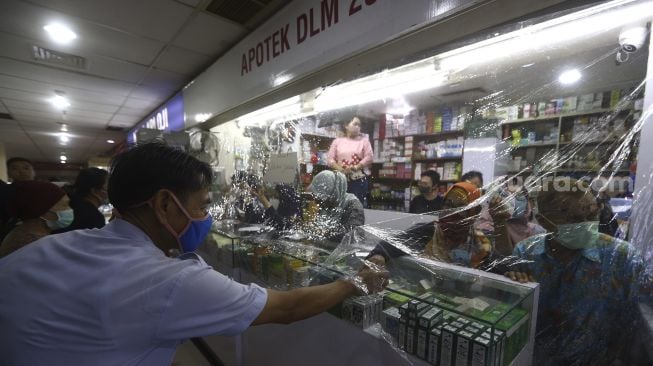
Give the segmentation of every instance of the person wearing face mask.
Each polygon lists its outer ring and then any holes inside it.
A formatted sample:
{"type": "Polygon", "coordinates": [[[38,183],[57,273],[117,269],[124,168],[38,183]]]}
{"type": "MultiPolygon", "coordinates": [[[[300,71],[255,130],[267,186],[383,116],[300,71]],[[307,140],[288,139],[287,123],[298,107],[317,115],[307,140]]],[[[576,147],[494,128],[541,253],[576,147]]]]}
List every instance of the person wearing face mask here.
{"type": "Polygon", "coordinates": [[[641,256],[626,242],[598,232],[598,207],[595,199],[585,183],[566,178],[559,178],[546,184],[537,196],[538,212],[535,217],[548,233],[534,236],[519,243],[513,253],[516,264],[506,275],[513,280],[522,282],[535,281],[540,283],[540,287],[534,365],[611,365],[628,343],[628,335],[635,333],[634,322],[637,311],[636,306],[642,295],[650,295],[650,278],[646,277],[641,256]]]}
{"type": "Polygon", "coordinates": [[[9,203],[9,212],[19,220],[18,224],[9,232],[0,245],[0,257],[5,257],[26,246],[48,235],[54,230],[70,225],[73,220],[74,214],[69,205],[69,199],[63,190],[52,183],[36,181],[20,181],[12,184],[13,188],[13,193],[9,203]]]}
{"type": "Polygon", "coordinates": [[[244,332],[249,326],[270,323],[289,323],[321,313],[364,289],[371,293],[382,290],[388,276],[383,270],[363,267],[353,279],[342,279],[329,284],[284,291],[265,289],[253,284],[240,284],[212,269],[194,252],[211,229],[212,217],[207,213],[210,202],[209,188],[213,179],[212,167],[180,150],[157,142],[138,145],[116,156],[112,162],[108,185],[109,199],[121,216],[98,230],[77,230],[49,236],[0,260],[0,330],[0,352],[3,364],[21,366],[47,363],[54,365],[169,365],[178,345],[189,338],[213,335],[234,335],[244,332]],[[180,251],[186,253],[179,258],[169,257],[169,253],[180,251]]]}
{"type": "Polygon", "coordinates": [[[413,198],[410,204],[410,213],[428,213],[438,211],[442,209],[442,205],[444,201],[443,197],[439,196],[438,193],[440,178],[439,174],[431,169],[422,173],[418,186],[421,194],[413,198]]]}
{"type": "Polygon", "coordinates": [[[330,168],[337,172],[343,173],[347,179],[347,193],[351,193],[355,195],[365,207],[368,190],[368,180],[367,176],[370,174],[369,167],[373,161],[373,151],[368,136],[361,133],[361,122],[358,117],[354,117],[350,120],[341,126],[345,136],[337,138],[332,142],[328,152],[328,164],[330,168]]]}
{"type": "MultiPolygon", "coordinates": [[[[493,239],[474,229],[474,223],[481,209],[477,201],[481,198],[480,189],[475,185],[468,182],[460,182],[453,185],[445,195],[442,209],[438,214],[438,220],[430,224],[419,224],[407,229],[404,235],[400,235],[399,239],[404,247],[410,249],[410,253],[405,252],[386,242],[382,242],[368,255],[368,259],[374,263],[385,264],[392,258],[402,256],[407,254],[420,255],[436,260],[468,267],[484,269],[491,265],[496,245],[501,246],[506,245],[505,231],[501,230],[493,239]]],[[[499,227],[504,227],[506,215],[499,203],[492,201],[490,205],[492,214],[499,227]]]]}
{"type": "Polygon", "coordinates": [[[312,194],[319,206],[319,210],[316,218],[313,223],[315,233],[326,230],[323,236],[330,240],[339,242],[344,236],[347,233],[356,227],[364,225],[365,219],[363,206],[356,196],[346,191],[347,187],[347,180],[343,173],[326,170],[316,175],[308,189],[312,194]]]}
{"type": "Polygon", "coordinates": [[[61,233],[73,230],[83,229],[102,228],[105,224],[105,219],[98,209],[98,207],[108,203],[108,192],[107,188],[108,182],[108,173],[106,170],[97,168],[88,168],[80,171],[73,186],[74,192],[69,205],[73,208],[74,214],[74,219],[71,225],[61,229],[53,231],[54,234],[61,233]]]}

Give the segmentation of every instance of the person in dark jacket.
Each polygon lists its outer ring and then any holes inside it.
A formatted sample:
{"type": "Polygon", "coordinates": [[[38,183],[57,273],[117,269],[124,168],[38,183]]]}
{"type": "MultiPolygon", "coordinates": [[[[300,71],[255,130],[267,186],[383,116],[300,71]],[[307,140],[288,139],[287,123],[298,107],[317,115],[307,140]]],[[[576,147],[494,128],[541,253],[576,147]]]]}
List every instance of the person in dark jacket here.
{"type": "Polygon", "coordinates": [[[81,229],[85,229],[102,228],[106,223],[104,215],[97,209],[108,201],[107,185],[108,183],[108,173],[106,170],[97,168],[88,168],[81,171],[76,179],[74,186],[74,194],[71,199],[70,204],[74,212],[74,220],[70,226],[53,232],[54,234],[81,229]]]}
{"type": "Polygon", "coordinates": [[[275,188],[278,194],[279,204],[277,209],[274,208],[266,196],[262,186],[256,190],[252,190],[252,194],[256,196],[265,208],[265,222],[278,229],[285,230],[292,227],[293,222],[301,219],[301,198],[294,187],[286,184],[278,184],[275,188]]]}

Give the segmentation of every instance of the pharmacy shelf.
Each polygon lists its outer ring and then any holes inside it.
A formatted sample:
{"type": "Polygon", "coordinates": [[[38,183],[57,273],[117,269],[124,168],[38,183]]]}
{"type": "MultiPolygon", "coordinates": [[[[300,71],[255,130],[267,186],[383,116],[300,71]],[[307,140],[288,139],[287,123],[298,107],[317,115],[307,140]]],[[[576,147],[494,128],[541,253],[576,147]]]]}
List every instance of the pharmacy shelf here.
{"type": "Polygon", "coordinates": [[[414,159],[413,161],[417,163],[424,162],[439,162],[454,161],[458,161],[462,160],[463,156],[458,156],[456,157],[447,157],[441,158],[421,159],[414,159]]]}
{"type": "Polygon", "coordinates": [[[611,112],[616,111],[613,109],[607,108],[609,109],[597,109],[585,111],[580,111],[560,114],[540,116],[539,117],[510,120],[504,121],[500,123],[501,125],[516,124],[531,122],[547,120],[556,120],[562,118],[572,117],[586,115],[599,114],[611,112]]]}
{"type": "Polygon", "coordinates": [[[374,140],[397,139],[402,139],[406,137],[428,138],[447,137],[462,135],[465,132],[462,130],[454,130],[448,131],[438,133],[422,134],[415,134],[396,136],[386,136],[384,139],[374,138],[374,140]]]}

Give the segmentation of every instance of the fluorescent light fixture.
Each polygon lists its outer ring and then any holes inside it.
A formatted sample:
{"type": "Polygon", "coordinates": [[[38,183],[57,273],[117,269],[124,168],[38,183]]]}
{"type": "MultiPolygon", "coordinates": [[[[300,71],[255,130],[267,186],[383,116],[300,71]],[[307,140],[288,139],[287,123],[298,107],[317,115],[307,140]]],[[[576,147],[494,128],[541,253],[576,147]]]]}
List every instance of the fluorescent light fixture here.
{"type": "Polygon", "coordinates": [[[527,27],[436,56],[440,63],[443,70],[459,72],[471,66],[502,60],[519,55],[536,55],[549,47],[563,47],[566,42],[593,37],[601,33],[620,28],[627,24],[650,19],[653,15],[653,2],[648,1],[620,0],[603,4],[527,27]]]}
{"type": "Polygon", "coordinates": [[[256,125],[260,126],[267,122],[271,122],[271,123],[298,118],[308,114],[306,113],[302,113],[301,100],[300,96],[296,96],[291,98],[290,98],[253,112],[239,117],[236,120],[243,126],[249,126],[256,125]]]}
{"type": "Polygon", "coordinates": [[[62,164],[66,164],[66,161],[65,160],[61,160],[60,163],[62,164]]]}
{"type": "Polygon", "coordinates": [[[524,68],[527,68],[532,66],[536,63],[527,63],[529,64],[525,64],[520,67],[524,68]]]}
{"type": "Polygon", "coordinates": [[[211,118],[214,115],[211,113],[197,113],[194,118],[196,122],[204,122],[211,118]]]}
{"type": "Polygon", "coordinates": [[[402,99],[405,95],[433,88],[442,85],[446,78],[445,73],[437,69],[432,60],[425,60],[407,65],[353,81],[327,88],[315,98],[314,105],[315,111],[321,112],[388,99],[402,99]]]}
{"type": "Polygon", "coordinates": [[[61,131],[66,132],[68,131],[67,125],[65,124],[61,124],[61,131]]]}
{"type": "Polygon", "coordinates": [[[563,71],[565,72],[561,73],[558,79],[559,82],[564,85],[569,85],[575,83],[580,80],[582,75],[578,69],[570,69],[572,70],[563,71]]]}
{"type": "Polygon", "coordinates": [[[292,79],[292,75],[286,74],[280,74],[273,79],[273,86],[276,87],[283,84],[292,79]]]}
{"type": "Polygon", "coordinates": [[[109,139],[105,141],[110,144],[114,144],[116,142],[114,141],[115,140],[109,139]]]}
{"type": "Polygon", "coordinates": [[[67,159],[68,158],[64,155],[61,155],[60,158],[61,161],[66,161],[67,159]]]}
{"type": "Polygon", "coordinates": [[[50,103],[58,109],[64,110],[65,109],[71,106],[70,101],[69,103],[68,99],[61,95],[55,95],[54,97],[50,99],[50,103]]]}
{"type": "Polygon", "coordinates": [[[77,38],[77,36],[71,29],[64,25],[60,23],[52,23],[42,27],[48,34],[52,40],[58,43],[63,44],[67,44],[77,38]]]}

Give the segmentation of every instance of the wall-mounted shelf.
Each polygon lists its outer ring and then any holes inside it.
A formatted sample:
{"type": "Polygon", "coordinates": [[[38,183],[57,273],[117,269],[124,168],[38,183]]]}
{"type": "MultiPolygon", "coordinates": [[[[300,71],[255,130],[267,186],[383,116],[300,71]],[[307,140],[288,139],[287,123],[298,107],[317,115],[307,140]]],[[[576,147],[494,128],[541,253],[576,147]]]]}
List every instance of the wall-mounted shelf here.
{"type": "Polygon", "coordinates": [[[451,131],[446,131],[437,133],[423,134],[413,134],[397,136],[386,136],[384,139],[374,138],[374,140],[397,139],[401,139],[406,137],[423,138],[449,137],[461,135],[465,132],[462,130],[453,130],[451,131]]]}
{"type": "Polygon", "coordinates": [[[550,115],[541,116],[532,118],[527,118],[512,120],[507,120],[500,123],[500,125],[515,124],[548,120],[557,120],[561,118],[573,117],[577,116],[597,114],[601,114],[616,111],[613,109],[609,108],[607,109],[597,109],[585,111],[579,111],[567,113],[550,115]]]}

